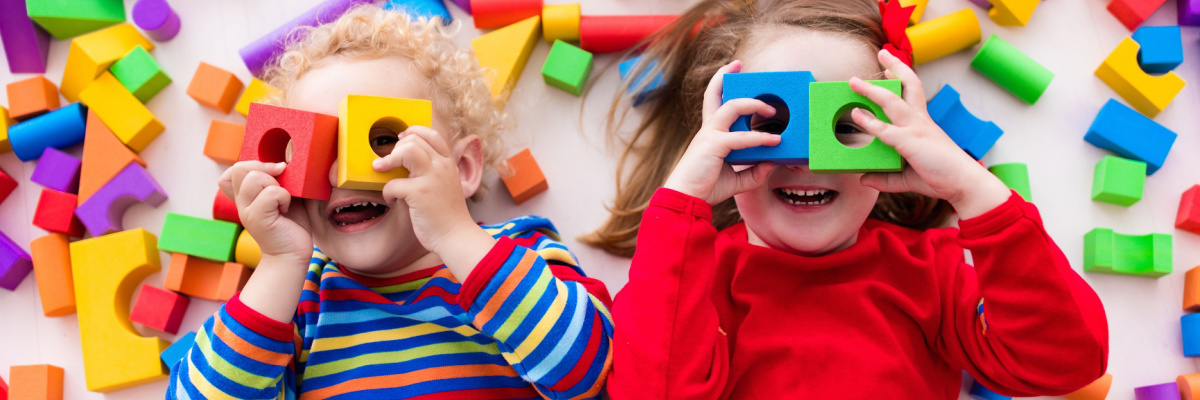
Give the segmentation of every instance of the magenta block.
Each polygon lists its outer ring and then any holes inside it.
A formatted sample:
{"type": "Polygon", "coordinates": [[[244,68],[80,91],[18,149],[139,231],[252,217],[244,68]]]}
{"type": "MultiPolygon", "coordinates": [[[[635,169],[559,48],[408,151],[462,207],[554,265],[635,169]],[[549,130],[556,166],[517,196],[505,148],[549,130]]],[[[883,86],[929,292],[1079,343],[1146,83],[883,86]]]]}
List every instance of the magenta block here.
{"type": "Polygon", "coordinates": [[[460,9],[464,10],[468,14],[472,14],[470,0],[452,0],[453,3],[457,5],[460,9]]]}
{"type": "Polygon", "coordinates": [[[1139,387],[1134,389],[1134,395],[1137,400],[1180,400],[1181,398],[1177,383],[1173,382],[1163,384],[1139,387]]]}
{"type": "Polygon", "coordinates": [[[31,177],[31,181],[39,184],[46,188],[68,193],[77,194],[80,174],[81,160],[52,147],[46,149],[38,160],[37,165],[31,177]]]}
{"type": "Polygon", "coordinates": [[[283,51],[285,43],[298,38],[297,28],[305,26],[316,26],[333,21],[355,5],[371,3],[374,0],[327,0],[263,36],[238,51],[245,64],[253,76],[261,78],[264,71],[283,51]]]}
{"type": "Polygon", "coordinates": [[[139,202],[157,207],[167,199],[166,193],[149,173],[138,163],[131,163],[77,208],[75,214],[93,236],[100,236],[105,234],[124,230],[122,226],[123,216],[128,208],[139,202]]]}
{"type": "Polygon", "coordinates": [[[16,289],[16,288],[32,270],[32,262],[29,254],[4,234],[0,232],[0,287],[11,291],[16,289]]]}
{"type": "Polygon", "coordinates": [[[137,0],[132,9],[132,16],[135,24],[155,41],[164,42],[173,39],[177,34],[181,26],[181,22],[179,17],[165,0],[137,0]]]}
{"type": "Polygon", "coordinates": [[[50,35],[37,25],[28,17],[25,0],[0,0],[0,41],[3,45],[6,55],[9,68],[12,73],[45,73],[50,35]]]}
{"type": "Polygon", "coordinates": [[[1177,0],[1178,12],[1177,16],[1179,25],[1183,25],[1196,26],[1200,25],[1200,0],[1177,0]]]}

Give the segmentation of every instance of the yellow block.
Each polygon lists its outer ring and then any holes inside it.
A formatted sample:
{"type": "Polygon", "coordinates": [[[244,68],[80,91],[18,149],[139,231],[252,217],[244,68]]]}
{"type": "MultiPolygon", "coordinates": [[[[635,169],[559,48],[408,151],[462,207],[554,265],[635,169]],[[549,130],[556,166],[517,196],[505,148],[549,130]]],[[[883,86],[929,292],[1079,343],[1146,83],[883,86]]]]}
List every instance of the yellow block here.
{"type": "Polygon", "coordinates": [[[1158,76],[1146,74],[1137,63],[1137,57],[1140,47],[1131,37],[1125,37],[1122,41],[1095,71],[1095,75],[1106,83],[1141,113],[1152,119],[1165,108],[1185,86],[1185,81],[1174,72],[1158,76]]]}
{"type": "Polygon", "coordinates": [[[540,17],[535,16],[524,20],[473,39],[471,43],[480,66],[485,69],[484,76],[488,81],[494,101],[501,106],[505,104],[512,90],[520,76],[533,50],[537,36],[540,17]]]}
{"type": "Polygon", "coordinates": [[[0,105],[0,154],[6,153],[12,150],[8,137],[8,126],[12,125],[13,123],[9,116],[7,109],[0,105]]]}
{"type": "Polygon", "coordinates": [[[278,95],[278,89],[254,77],[239,98],[234,108],[242,115],[247,116],[248,114],[250,103],[259,103],[272,96],[278,95]]]}
{"type": "Polygon", "coordinates": [[[124,23],[74,38],[71,42],[61,84],[59,90],[69,102],[79,101],[79,95],[88,85],[93,80],[136,46],[141,46],[150,52],[155,46],[131,25],[124,23]]]}
{"type": "Polygon", "coordinates": [[[105,72],[89,84],[87,88],[80,94],[80,99],[90,110],[94,111],[104,124],[108,126],[121,141],[136,152],[140,152],[164,130],[162,123],[110,73],[105,72]]]}
{"type": "Polygon", "coordinates": [[[419,100],[357,95],[349,95],[340,103],[339,118],[337,185],[339,188],[363,190],[382,190],[385,184],[392,179],[405,178],[409,175],[407,169],[399,168],[382,173],[374,171],[371,164],[375,159],[380,158],[371,147],[370,133],[374,126],[384,127],[398,134],[413,125],[430,127],[432,123],[432,103],[427,100],[419,100]]]}
{"type": "Polygon", "coordinates": [[[256,268],[261,261],[262,255],[260,247],[254,239],[249,234],[247,230],[242,230],[236,243],[235,252],[235,258],[236,262],[252,269],[256,268]]]}
{"type": "Polygon", "coordinates": [[[902,7],[915,6],[915,9],[911,16],[910,25],[914,25],[920,23],[921,17],[929,0],[899,0],[899,2],[902,7]]]}
{"type": "Polygon", "coordinates": [[[980,25],[974,11],[969,8],[963,9],[910,27],[905,29],[913,48],[914,63],[918,65],[971,47],[981,42],[981,32],[980,25]]]}
{"type": "Polygon", "coordinates": [[[133,292],[145,277],[161,269],[156,237],[144,229],[138,228],[76,242],[70,245],[84,368],[87,390],[99,392],[108,392],[167,378],[168,371],[158,357],[171,343],[155,337],[142,337],[137,332],[129,319],[130,305],[133,292]]]}
{"type": "MultiPolygon", "coordinates": [[[[574,3],[570,4],[550,5],[543,6],[542,19],[543,38],[548,43],[552,43],[556,40],[571,41],[578,41],[580,38],[580,33],[581,7],[579,3],[574,3]]],[[[928,1],[926,0],[908,0],[911,1],[928,1]]]]}
{"type": "Polygon", "coordinates": [[[1038,4],[1040,0],[990,0],[993,6],[989,11],[988,15],[997,25],[1006,26],[1023,26],[1027,24],[1038,4]]]}

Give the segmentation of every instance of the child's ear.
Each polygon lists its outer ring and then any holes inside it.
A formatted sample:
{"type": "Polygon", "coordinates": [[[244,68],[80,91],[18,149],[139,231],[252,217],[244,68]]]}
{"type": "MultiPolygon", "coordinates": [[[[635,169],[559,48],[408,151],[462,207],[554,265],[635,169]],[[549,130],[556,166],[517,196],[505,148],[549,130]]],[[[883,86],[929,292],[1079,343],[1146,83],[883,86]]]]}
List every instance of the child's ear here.
{"type": "Polygon", "coordinates": [[[482,145],[481,139],[475,135],[470,135],[456,140],[452,153],[459,173],[463,191],[464,198],[469,198],[474,195],[480,186],[483,174],[482,145]]]}

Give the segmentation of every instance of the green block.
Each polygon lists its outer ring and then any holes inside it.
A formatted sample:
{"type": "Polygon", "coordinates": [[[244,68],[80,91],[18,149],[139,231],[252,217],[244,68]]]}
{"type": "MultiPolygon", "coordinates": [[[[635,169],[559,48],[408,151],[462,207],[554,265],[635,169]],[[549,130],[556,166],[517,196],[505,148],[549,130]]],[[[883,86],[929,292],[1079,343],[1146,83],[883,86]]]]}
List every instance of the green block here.
{"type": "Polygon", "coordinates": [[[1125,206],[1129,206],[1139,201],[1142,197],[1146,176],[1147,166],[1145,162],[1132,160],[1114,156],[1106,155],[1095,166],[1092,194],[1092,200],[1125,206]]]}
{"type": "Polygon", "coordinates": [[[146,103],[172,81],[149,52],[139,45],[134,48],[110,67],[111,72],[123,86],[141,102],[146,103]]]}
{"type": "Polygon", "coordinates": [[[66,39],[120,23],[126,21],[125,10],[123,0],[25,0],[28,16],[57,39],[66,39]]]}
{"type": "Polygon", "coordinates": [[[223,262],[231,261],[239,231],[238,225],[230,222],[195,217],[168,212],[165,219],[158,242],[158,248],[163,251],[186,254],[223,262]]]}
{"type": "Polygon", "coordinates": [[[1052,72],[999,37],[992,34],[980,49],[971,62],[972,67],[1021,99],[1029,104],[1034,104],[1046,90],[1054,76],[1052,72]]]}
{"type": "Polygon", "coordinates": [[[1084,271],[1091,272],[1149,277],[1156,278],[1172,273],[1172,235],[1159,233],[1143,235],[1127,235],[1114,233],[1112,229],[1096,228],[1086,234],[1084,240],[1084,271]]]}
{"type": "Polygon", "coordinates": [[[542,74],[546,83],[576,96],[580,96],[593,67],[593,55],[587,51],[557,39],[551,49],[542,70],[542,74]]]}
{"type": "Polygon", "coordinates": [[[1023,163],[1006,163],[1002,164],[995,164],[987,169],[997,177],[1009,188],[1016,191],[1021,197],[1027,201],[1032,201],[1030,180],[1027,166],[1023,163]]]}
{"type": "MultiPolygon", "coordinates": [[[[869,109],[879,119],[886,122],[891,122],[880,107],[865,97],[854,92],[846,81],[839,82],[811,82],[809,88],[809,169],[817,173],[897,172],[902,170],[902,158],[894,149],[875,138],[865,146],[857,148],[850,148],[840,142],[835,135],[835,126],[841,116],[855,108],[869,109]]],[[[897,80],[879,80],[870,82],[883,87],[899,95],[901,94],[901,81],[897,80]]]]}

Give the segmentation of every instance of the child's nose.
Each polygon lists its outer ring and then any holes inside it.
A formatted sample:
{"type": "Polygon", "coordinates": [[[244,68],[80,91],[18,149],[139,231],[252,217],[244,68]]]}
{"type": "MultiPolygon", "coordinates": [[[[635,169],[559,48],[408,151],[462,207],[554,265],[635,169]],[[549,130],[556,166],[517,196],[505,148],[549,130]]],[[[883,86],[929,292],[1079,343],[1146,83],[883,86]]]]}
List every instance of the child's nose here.
{"type": "Polygon", "coordinates": [[[335,159],[331,166],[328,174],[328,178],[330,183],[332,187],[337,187],[337,168],[338,162],[336,158],[335,159]]]}

